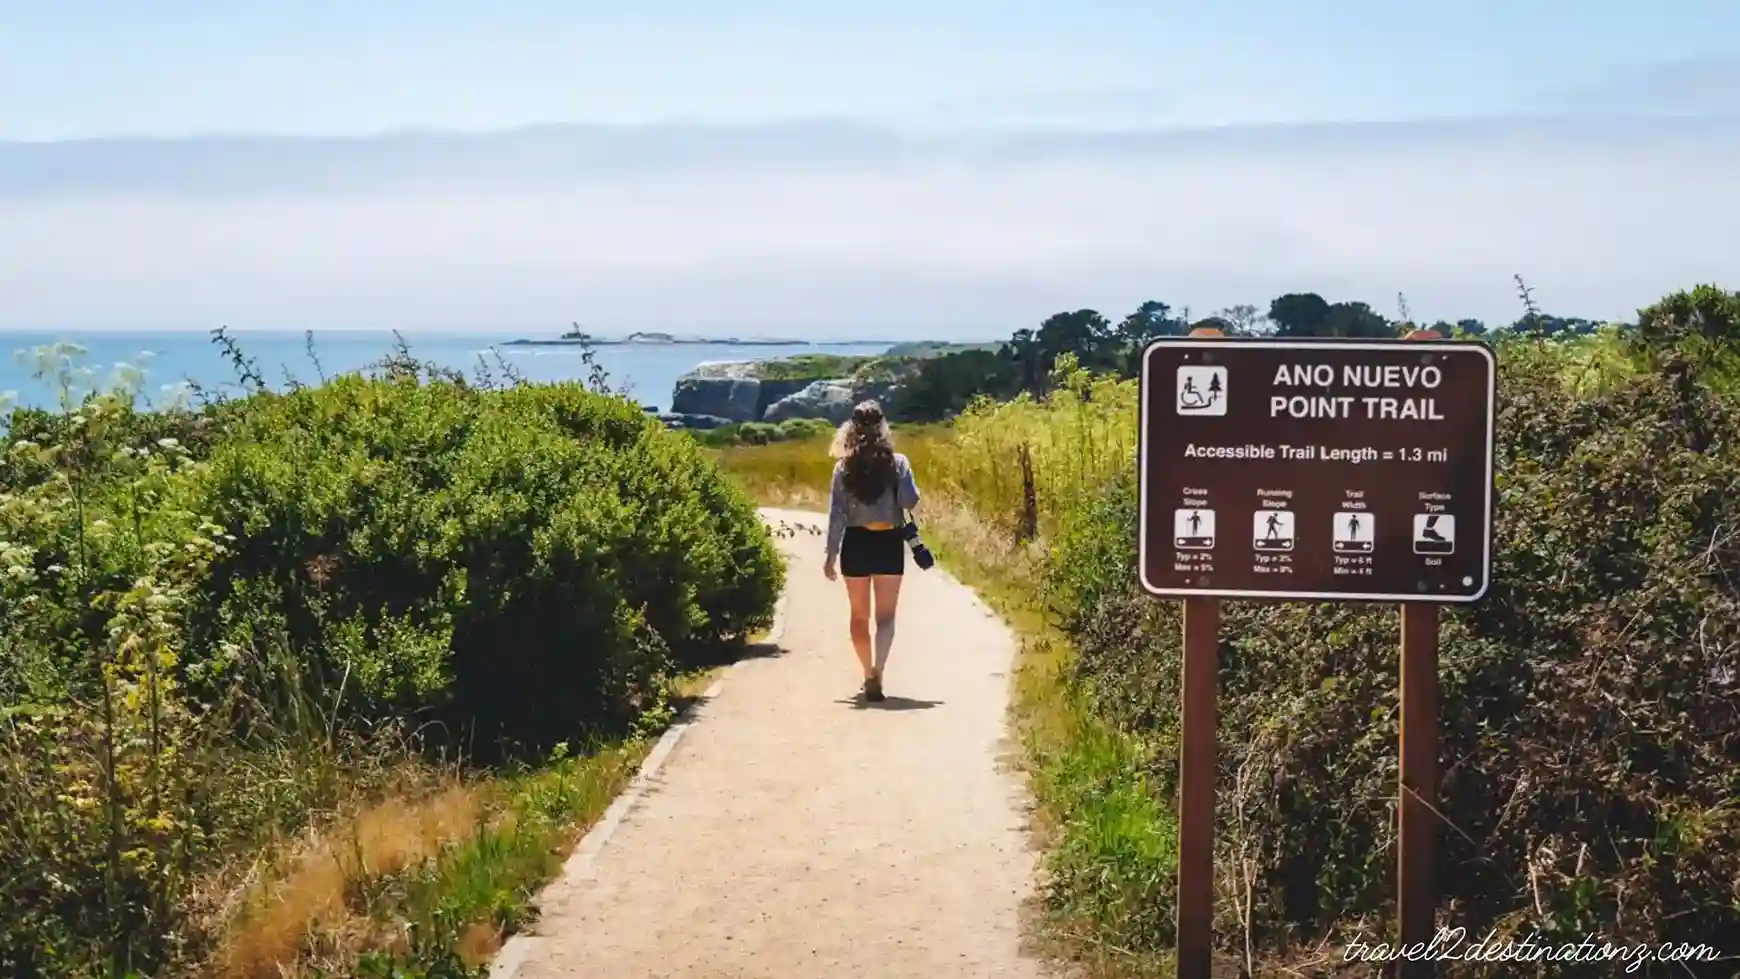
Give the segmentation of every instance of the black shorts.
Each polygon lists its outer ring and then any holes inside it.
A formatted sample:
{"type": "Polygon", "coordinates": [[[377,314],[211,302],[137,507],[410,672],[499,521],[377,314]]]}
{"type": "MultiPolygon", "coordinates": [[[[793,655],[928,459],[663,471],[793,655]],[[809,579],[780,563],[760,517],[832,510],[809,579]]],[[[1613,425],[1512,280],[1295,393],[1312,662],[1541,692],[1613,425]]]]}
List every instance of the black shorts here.
{"type": "Polygon", "coordinates": [[[841,574],[847,577],[862,577],[874,575],[903,575],[906,544],[899,530],[872,530],[861,527],[847,527],[841,545],[839,565],[841,574]]]}

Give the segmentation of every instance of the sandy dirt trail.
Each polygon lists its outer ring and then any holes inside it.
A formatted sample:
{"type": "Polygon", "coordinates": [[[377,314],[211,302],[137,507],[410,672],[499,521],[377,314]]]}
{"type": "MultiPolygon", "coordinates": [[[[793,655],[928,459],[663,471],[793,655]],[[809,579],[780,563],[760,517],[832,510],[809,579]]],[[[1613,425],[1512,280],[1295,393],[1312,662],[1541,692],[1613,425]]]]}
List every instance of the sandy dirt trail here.
{"type": "Polygon", "coordinates": [[[777,653],[736,665],[600,848],[596,830],[541,900],[542,916],[531,934],[510,942],[491,976],[518,979],[975,979],[1034,979],[1049,974],[1022,949],[1019,920],[1034,879],[1035,858],[1025,834],[1026,796],[999,760],[1009,752],[1004,718],[1015,644],[1005,627],[973,593],[937,568],[921,572],[909,562],[883,705],[863,705],[857,698],[861,678],[847,638],[845,589],[821,575],[823,515],[764,509],[769,523],[802,528],[778,541],[791,566],[777,653]]]}

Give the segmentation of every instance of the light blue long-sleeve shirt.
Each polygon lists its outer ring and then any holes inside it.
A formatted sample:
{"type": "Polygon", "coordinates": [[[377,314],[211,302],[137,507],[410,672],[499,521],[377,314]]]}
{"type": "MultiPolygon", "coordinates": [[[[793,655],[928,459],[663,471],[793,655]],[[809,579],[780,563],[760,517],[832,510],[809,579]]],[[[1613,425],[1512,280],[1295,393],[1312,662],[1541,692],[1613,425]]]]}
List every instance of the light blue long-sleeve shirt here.
{"type": "Polygon", "coordinates": [[[837,557],[847,528],[881,522],[899,526],[904,522],[903,511],[914,509],[919,500],[919,492],[909,460],[901,452],[893,455],[895,474],[893,484],[873,503],[864,503],[845,488],[843,463],[837,461],[832,478],[826,551],[826,558],[833,561],[837,557]]]}

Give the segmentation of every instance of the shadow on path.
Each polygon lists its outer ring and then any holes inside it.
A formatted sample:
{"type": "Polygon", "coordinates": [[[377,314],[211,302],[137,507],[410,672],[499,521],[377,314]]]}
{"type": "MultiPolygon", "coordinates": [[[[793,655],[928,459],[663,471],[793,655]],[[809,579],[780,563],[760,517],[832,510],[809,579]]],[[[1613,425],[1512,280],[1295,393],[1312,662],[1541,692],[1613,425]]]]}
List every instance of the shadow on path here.
{"type": "Polygon", "coordinates": [[[867,702],[861,694],[852,698],[834,701],[857,710],[875,710],[898,711],[926,710],[943,705],[943,701],[917,699],[890,695],[880,702],[867,702]]]}
{"type": "MultiPolygon", "coordinates": [[[[772,659],[784,656],[789,651],[777,643],[766,641],[742,645],[725,645],[689,660],[690,667],[703,670],[724,668],[746,660],[772,659]]],[[[703,692],[692,695],[672,697],[671,705],[679,718],[690,719],[693,709],[709,700],[703,692]]]]}
{"type": "Polygon", "coordinates": [[[687,660],[687,664],[692,667],[707,669],[729,666],[742,661],[778,657],[789,651],[776,642],[764,641],[755,643],[741,644],[722,644],[716,647],[700,651],[687,660]]]}

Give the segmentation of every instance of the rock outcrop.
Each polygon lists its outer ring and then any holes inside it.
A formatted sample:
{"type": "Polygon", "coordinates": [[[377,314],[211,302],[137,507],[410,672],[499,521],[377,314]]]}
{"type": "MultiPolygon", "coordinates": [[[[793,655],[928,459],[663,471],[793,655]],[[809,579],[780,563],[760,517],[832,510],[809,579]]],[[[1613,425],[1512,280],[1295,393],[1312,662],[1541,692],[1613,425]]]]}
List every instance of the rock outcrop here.
{"type": "Polygon", "coordinates": [[[712,416],[736,423],[753,422],[775,423],[795,419],[824,419],[836,425],[848,418],[854,405],[869,397],[889,403],[899,390],[901,377],[914,365],[883,360],[864,364],[864,359],[842,364],[837,357],[822,368],[856,370],[848,376],[762,378],[762,373],[792,374],[795,364],[781,361],[781,368],[769,371],[767,360],[705,364],[678,379],[673,392],[671,414],[712,416]]]}
{"type": "Polygon", "coordinates": [[[869,381],[853,378],[837,378],[813,381],[800,390],[782,398],[767,407],[761,420],[774,423],[790,419],[819,418],[837,424],[847,419],[856,405],[867,398],[874,398],[887,405],[898,390],[898,385],[891,380],[869,381]]]}
{"type": "Polygon", "coordinates": [[[852,379],[825,379],[811,382],[803,388],[774,402],[765,409],[761,420],[774,423],[792,419],[822,418],[837,424],[847,418],[857,400],[852,379]]]}
{"type": "Polygon", "coordinates": [[[672,414],[707,415],[721,417],[733,422],[758,421],[773,403],[808,386],[811,382],[807,379],[764,380],[755,375],[760,362],[748,361],[704,365],[678,379],[673,392],[672,414]]]}

